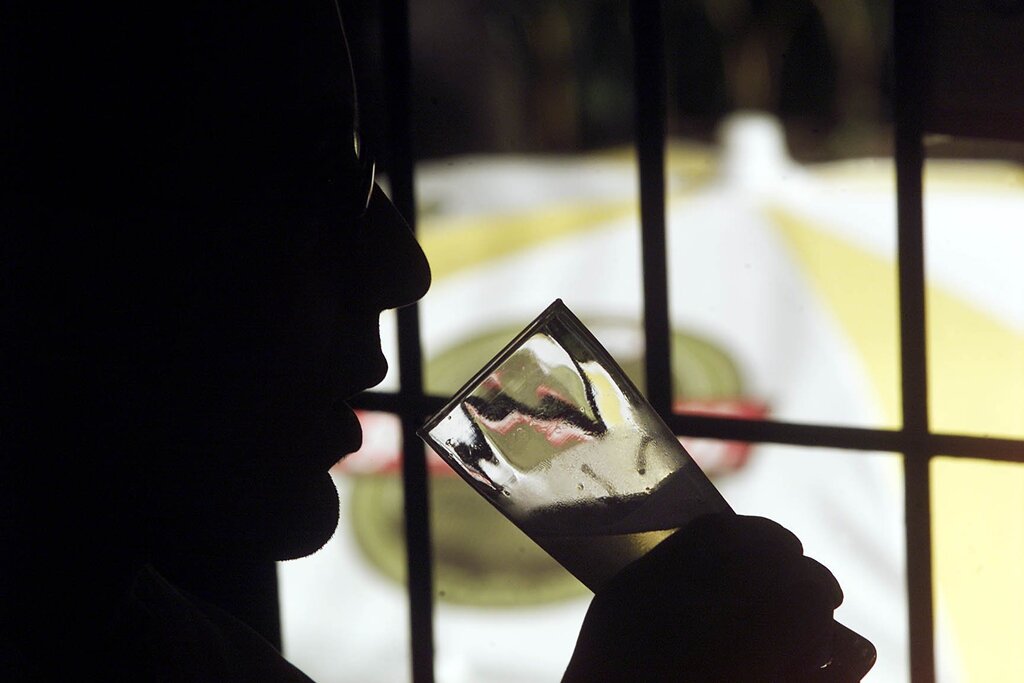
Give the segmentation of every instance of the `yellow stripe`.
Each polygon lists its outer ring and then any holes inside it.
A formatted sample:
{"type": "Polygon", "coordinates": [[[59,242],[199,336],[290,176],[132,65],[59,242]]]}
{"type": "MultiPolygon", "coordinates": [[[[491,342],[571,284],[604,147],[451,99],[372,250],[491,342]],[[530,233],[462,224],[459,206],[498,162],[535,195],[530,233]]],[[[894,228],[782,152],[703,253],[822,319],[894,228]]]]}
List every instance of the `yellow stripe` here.
{"type": "Polygon", "coordinates": [[[901,421],[899,380],[897,290],[897,277],[893,264],[819,230],[781,208],[769,207],[766,213],[780,229],[816,288],[823,297],[862,357],[865,371],[871,382],[882,409],[882,427],[898,427],[901,421]]]}
{"type": "MultiPolygon", "coordinates": [[[[614,221],[631,216],[639,221],[637,198],[586,204],[578,201],[548,205],[506,214],[483,213],[458,216],[428,215],[419,218],[419,240],[430,262],[433,277],[439,280],[463,270],[563,237],[601,228],[614,221]]],[[[671,201],[691,196],[700,190],[713,175],[715,159],[709,150],[684,144],[670,144],[666,151],[666,167],[671,186],[674,179],[683,183],[682,187],[669,191],[671,201]]],[[[590,155],[599,162],[636,167],[635,156],[630,147],[590,155]]]]}
{"type": "MultiPolygon", "coordinates": [[[[937,459],[933,464],[933,553],[937,593],[949,617],[968,681],[983,683],[1020,680],[1024,667],[1024,587],[1020,577],[1024,561],[1024,465],[937,459]]],[[[930,411],[933,430],[1023,436],[1024,426],[1024,335],[937,285],[927,287],[927,341],[930,358],[930,411]]],[[[810,223],[774,206],[768,212],[862,356],[889,425],[898,423],[897,298],[895,264],[812,227],[810,223]]]]}
{"type": "Polygon", "coordinates": [[[424,218],[420,223],[421,229],[420,242],[430,263],[433,276],[438,280],[455,273],[548,241],[593,229],[636,212],[635,201],[620,201],[584,206],[570,204],[543,207],[519,213],[500,215],[478,215],[424,218]]]}
{"type": "MultiPolygon", "coordinates": [[[[1010,195],[1019,195],[1024,188],[1024,166],[1013,162],[966,160],[928,160],[924,170],[924,180],[927,192],[941,191],[945,194],[958,195],[982,192],[987,196],[1010,195]]],[[[895,193],[895,169],[892,159],[878,158],[826,163],[808,167],[812,174],[824,182],[840,185],[847,190],[865,190],[895,193]]]]}
{"type": "Polygon", "coordinates": [[[941,288],[929,286],[927,302],[927,331],[931,366],[937,370],[930,373],[930,410],[933,427],[936,431],[953,431],[1021,438],[1024,434],[1024,335],[986,312],[980,310],[941,288]]]}

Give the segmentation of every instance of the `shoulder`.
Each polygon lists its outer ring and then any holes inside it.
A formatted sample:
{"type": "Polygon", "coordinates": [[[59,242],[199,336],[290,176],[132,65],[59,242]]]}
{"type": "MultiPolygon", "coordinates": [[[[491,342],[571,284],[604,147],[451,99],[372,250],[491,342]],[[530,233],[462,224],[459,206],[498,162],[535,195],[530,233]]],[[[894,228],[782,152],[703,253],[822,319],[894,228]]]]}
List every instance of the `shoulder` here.
{"type": "Polygon", "coordinates": [[[269,683],[313,683],[310,679],[286,661],[274,647],[241,621],[213,605],[204,602],[176,588],[150,566],[140,571],[126,597],[119,630],[121,634],[120,668],[125,668],[125,679],[166,682],[233,681],[265,681],[269,683]]]}

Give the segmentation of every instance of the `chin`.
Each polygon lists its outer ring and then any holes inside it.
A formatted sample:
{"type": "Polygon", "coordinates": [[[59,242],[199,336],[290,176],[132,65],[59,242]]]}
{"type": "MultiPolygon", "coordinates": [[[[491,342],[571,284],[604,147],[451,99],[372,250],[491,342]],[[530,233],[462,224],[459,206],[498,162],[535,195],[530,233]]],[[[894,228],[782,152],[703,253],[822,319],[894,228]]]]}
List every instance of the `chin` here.
{"type": "Polygon", "coordinates": [[[307,556],[319,550],[330,540],[337,528],[339,520],[339,500],[337,490],[329,474],[323,473],[322,477],[316,478],[306,489],[303,496],[284,503],[284,509],[267,522],[264,538],[268,541],[263,553],[268,559],[287,560],[307,556]]]}
{"type": "MultiPolygon", "coordinates": [[[[339,498],[333,481],[327,471],[301,477],[287,477],[265,486],[250,485],[234,488],[229,507],[207,508],[183,515],[178,524],[173,523],[159,534],[158,554],[192,554],[236,560],[261,562],[294,559],[314,553],[329,541],[337,527],[339,519],[339,498]]],[[[221,493],[220,502],[230,499],[221,493]]]]}

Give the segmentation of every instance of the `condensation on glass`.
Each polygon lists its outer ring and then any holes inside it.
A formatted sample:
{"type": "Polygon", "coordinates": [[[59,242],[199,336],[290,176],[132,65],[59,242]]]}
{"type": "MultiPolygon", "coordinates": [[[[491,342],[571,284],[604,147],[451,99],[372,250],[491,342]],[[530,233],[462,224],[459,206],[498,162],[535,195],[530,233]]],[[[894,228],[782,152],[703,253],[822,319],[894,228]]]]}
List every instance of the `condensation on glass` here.
{"type": "Polygon", "coordinates": [[[701,515],[731,509],[617,364],[561,300],[557,300],[482,370],[421,430],[423,438],[473,487],[590,588],[594,590],[684,524],[701,515]]]}

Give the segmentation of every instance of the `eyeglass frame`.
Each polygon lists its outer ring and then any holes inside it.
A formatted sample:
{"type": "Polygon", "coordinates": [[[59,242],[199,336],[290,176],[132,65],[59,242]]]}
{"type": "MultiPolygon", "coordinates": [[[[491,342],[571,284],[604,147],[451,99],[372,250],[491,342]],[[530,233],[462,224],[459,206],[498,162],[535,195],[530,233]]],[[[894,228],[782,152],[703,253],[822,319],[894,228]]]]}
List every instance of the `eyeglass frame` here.
{"type": "Polygon", "coordinates": [[[355,206],[359,208],[352,218],[359,219],[364,217],[369,209],[376,185],[376,160],[365,148],[360,130],[360,122],[358,96],[352,56],[343,21],[341,9],[338,0],[334,0],[335,7],[346,55],[348,59],[348,69],[351,88],[353,107],[352,129],[354,158],[359,169],[360,183],[352,195],[356,202],[355,206]]]}

